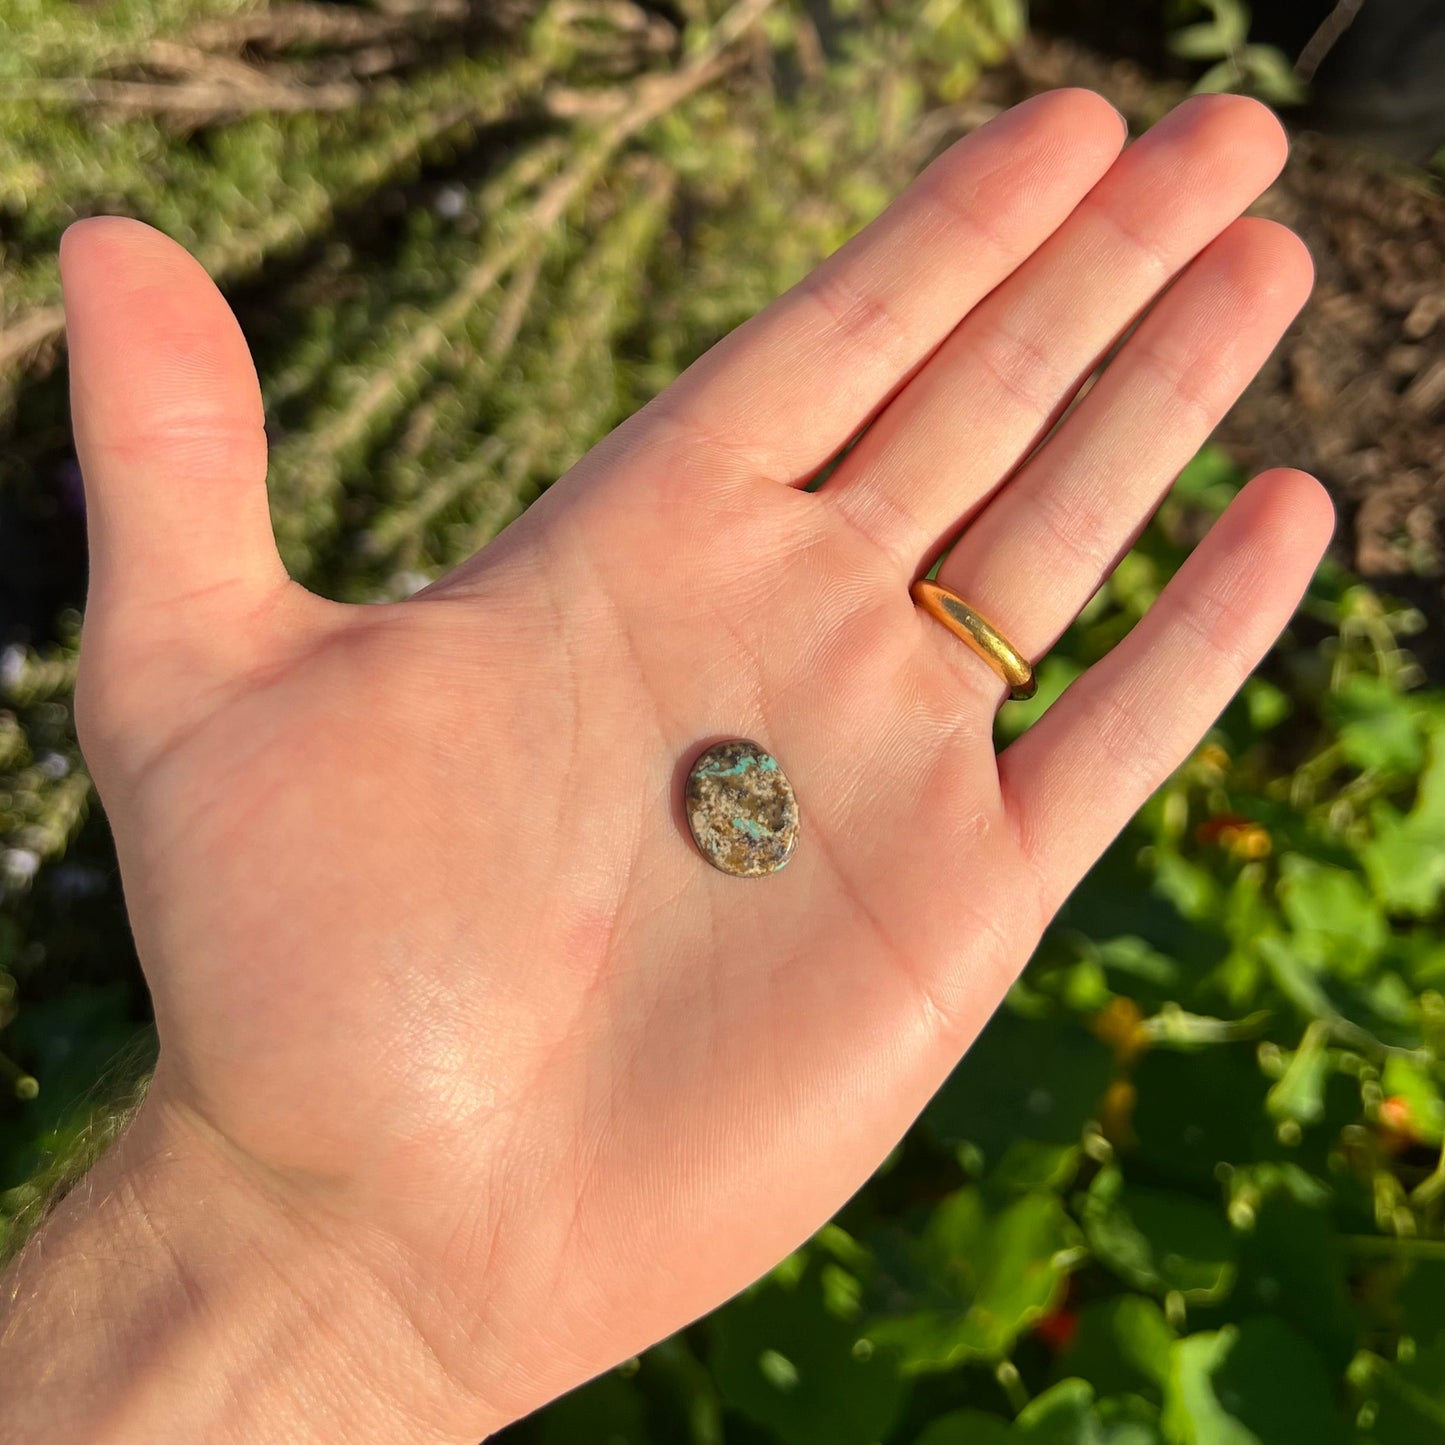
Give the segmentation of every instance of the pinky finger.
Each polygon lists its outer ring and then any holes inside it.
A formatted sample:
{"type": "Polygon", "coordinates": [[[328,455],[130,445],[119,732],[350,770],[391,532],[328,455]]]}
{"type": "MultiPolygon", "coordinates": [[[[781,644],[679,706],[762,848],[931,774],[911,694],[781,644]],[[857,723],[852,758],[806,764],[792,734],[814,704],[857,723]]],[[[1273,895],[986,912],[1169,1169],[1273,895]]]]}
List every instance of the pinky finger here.
{"type": "Polygon", "coordinates": [[[1262,474],[1246,486],[1128,637],[1068,689],[1049,711],[999,758],[1001,784],[1021,845],[1052,895],[1042,900],[1051,913],[1144,802],[1181,764],[1288,623],[1328,543],[1334,520],[1332,505],[1318,482],[1300,471],[1278,470],[1262,474]]]}

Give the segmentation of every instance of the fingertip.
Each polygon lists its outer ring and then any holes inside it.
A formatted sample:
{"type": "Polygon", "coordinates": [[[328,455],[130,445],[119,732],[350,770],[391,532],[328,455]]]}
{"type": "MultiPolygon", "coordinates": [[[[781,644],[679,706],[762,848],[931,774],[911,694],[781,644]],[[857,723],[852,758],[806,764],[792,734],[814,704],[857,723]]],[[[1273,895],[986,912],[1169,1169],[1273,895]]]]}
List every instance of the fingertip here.
{"type": "Polygon", "coordinates": [[[1294,231],[1275,221],[1261,217],[1242,217],[1231,223],[1212,244],[1207,252],[1210,264],[1221,269],[1234,285],[1249,298],[1256,315],[1266,308],[1273,312],[1272,302],[1283,300],[1289,307],[1291,315],[1297,313],[1307,299],[1314,283],[1314,262],[1308,247],[1294,231]]]}
{"type": "Polygon", "coordinates": [[[62,233],[58,248],[58,258],[63,300],[69,309],[91,266],[97,247],[105,249],[109,232],[115,229],[114,223],[124,218],[113,217],[92,217],[73,222],[62,233]]]}
{"type": "Polygon", "coordinates": [[[128,435],[155,436],[172,424],[182,436],[192,430],[188,423],[242,420],[249,431],[260,426],[260,402],[249,354],[232,314],[204,267],[180,244],[143,222],[118,215],[76,221],[62,235],[59,251],[70,348],[72,390],[81,399],[86,420],[100,423],[94,430],[111,442],[128,435]]]}
{"type": "Polygon", "coordinates": [[[1240,124],[1247,125],[1257,138],[1260,145],[1265,146],[1276,156],[1281,167],[1289,155],[1290,141],[1288,132],[1278,112],[1255,97],[1242,96],[1221,97],[1235,103],[1232,108],[1240,124]]]}
{"type": "Polygon", "coordinates": [[[1312,518],[1323,542],[1329,541],[1337,525],[1337,513],[1333,499],[1323,483],[1310,472],[1294,468],[1280,468],[1280,472],[1284,480],[1282,484],[1289,488],[1297,506],[1312,518]]]}
{"type": "Polygon", "coordinates": [[[1288,146],[1287,134],[1276,112],[1262,102],[1250,96],[1232,93],[1202,93],[1189,96],[1167,114],[1161,124],[1236,126],[1250,129],[1260,140],[1267,139],[1282,149],[1288,146]]]}
{"type": "Polygon", "coordinates": [[[1021,142],[1059,153],[1085,154],[1102,153],[1102,164],[1107,165],[1122,148],[1129,130],[1122,114],[1099,93],[1082,87],[1063,87],[1039,93],[999,114],[974,134],[989,135],[1012,146],[1021,142]]]}
{"type": "Polygon", "coordinates": [[[1274,175],[1282,169],[1288,156],[1289,144],[1287,132],[1276,113],[1264,104],[1250,97],[1231,94],[1203,94],[1190,97],[1179,105],[1153,128],[1161,138],[1175,138],[1184,143],[1198,143],[1274,175]]]}
{"type": "Polygon", "coordinates": [[[100,216],[74,222],[63,232],[59,246],[59,263],[73,369],[78,348],[88,357],[96,333],[112,341],[117,331],[134,337],[149,351],[168,336],[182,349],[188,333],[222,335],[235,325],[208,272],[185,247],[149,224],[124,216],[100,216]]]}
{"type": "Polygon", "coordinates": [[[137,253],[166,254],[169,259],[174,259],[174,252],[190,258],[183,248],[159,231],[143,222],[125,216],[94,216],[73,222],[63,231],[59,245],[59,262],[63,287],[70,288],[94,270],[124,262],[137,253]]]}
{"type": "Polygon", "coordinates": [[[1276,268],[1303,277],[1306,291],[1313,286],[1315,270],[1313,256],[1308,246],[1300,235],[1289,227],[1270,218],[1258,216],[1246,216],[1235,222],[1232,228],[1245,234],[1252,243],[1268,248],[1276,268]]]}
{"type": "Polygon", "coordinates": [[[1332,498],[1321,482],[1309,472],[1294,467],[1275,467],[1261,473],[1250,482],[1241,494],[1241,501],[1247,496],[1261,511],[1260,523],[1292,551],[1307,554],[1316,563],[1331,543],[1337,524],[1337,515],[1332,498]]]}
{"type": "Polygon", "coordinates": [[[1116,145],[1121,147],[1128,134],[1128,123],[1121,111],[1097,91],[1083,87],[1060,87],[1035,96],[1032,102],[1054,122],[1076,134],[1097,134],[1104,136],[1111,132],[1116,145]]]}

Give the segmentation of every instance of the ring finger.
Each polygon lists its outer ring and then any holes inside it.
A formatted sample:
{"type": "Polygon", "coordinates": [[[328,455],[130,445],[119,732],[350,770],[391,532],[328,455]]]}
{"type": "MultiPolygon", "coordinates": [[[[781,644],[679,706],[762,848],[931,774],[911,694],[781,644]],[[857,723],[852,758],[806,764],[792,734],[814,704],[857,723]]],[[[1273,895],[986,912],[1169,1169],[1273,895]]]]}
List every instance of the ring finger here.
{"type": "MultiPolygon", "coordinates": [[[[993,620],[1025,656],[1036,657],[1052,644],[1126,552],[1170,483],[1258,370],[1308,295],[1313,271],[1307,250],[1293,233],[1271,221],[1249,218],[1237,222],[1197,259],[1144,320],[1097,383],[1055,433],[969,526],[940,567],[938,580],[993,620]]],[[[990,689],[998,685],[991,672],[968,659],[969,673],[990,689]]],[[[936,625],[921,618],[950,650],[957,644],[936,625]]]]}

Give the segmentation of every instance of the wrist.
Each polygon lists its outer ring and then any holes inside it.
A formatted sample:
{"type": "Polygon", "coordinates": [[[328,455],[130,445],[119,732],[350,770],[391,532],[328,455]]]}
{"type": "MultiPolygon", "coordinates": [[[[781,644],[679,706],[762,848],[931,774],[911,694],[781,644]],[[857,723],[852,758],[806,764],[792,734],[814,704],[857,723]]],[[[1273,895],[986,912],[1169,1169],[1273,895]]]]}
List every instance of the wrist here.
{"type": "Polygon", "coordinates": [[[201,1123],[154,1092],[122,1137],[65,1199],[0,1278],[0,1377],[6,1380],[5,1435],[19,1445],[66,1437],[119,1445],[200,1439],[219,1445],[256,1441],[470,1441],[505,1422],[477,1416],[475,1403],[461,1400],[410,1320],[399,1290],[389,1289],[319,1216],[313,1219],[266,1184],[201,1123]]]}

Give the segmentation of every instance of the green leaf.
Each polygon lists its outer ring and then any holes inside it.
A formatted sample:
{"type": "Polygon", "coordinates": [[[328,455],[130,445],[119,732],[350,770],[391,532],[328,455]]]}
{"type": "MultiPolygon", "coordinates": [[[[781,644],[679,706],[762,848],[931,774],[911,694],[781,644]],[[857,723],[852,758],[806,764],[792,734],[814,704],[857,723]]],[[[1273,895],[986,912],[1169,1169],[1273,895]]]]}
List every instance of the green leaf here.
{"type": "Polygon", "coordinates": [[[1092,1303],[1080,1311],[1074,1338],[1058,1360],[1057,1369],[1065,1374],[1087,1378],[1100,1395],[1139,1394],[1159,1399],[1169,1375],[1174,1334],[1158,1304],[1142,1295],[1128,1294],[1092,1303]]]}
{"type": "MultiPolygon", "coordinates": [[[[1062,909],[1051,931],[1070,930],[1094,941],[1136,937],[1163,958],[1174,962],[1176,973],[1188,977],[1188,969],[1203,972],[1217,965],[1227,955],[1229,942],[1220,927],[1222,916],[1217,897],[1201,896],[1206,890],[1185,886],[1179,891],[1201,906],[1202,913],[1187,912],[1161,879],[1158,853],[1151,855],[1148,870],[1141,865],[1138,837],[1132,829],[1099,860],[1062,909]]],[[[1121,981],[1113,986],[1143,1003],[1179,997],[1172,990],[1157,998],[1121,981]]]]}
{"type": "Polygon", "coordinates": [[[1433,719],[1428,728],[1428,757],[1411,811],[1403,816],[1382,803],[1373,811],[1374,838],[1361,849],[1362,862],[1373,888],[1385,907],[1395,913],[1425,918],[1436,911],[1445,892],[1445,723],[1433,719]]]}
{"type": "Polygon", "coordinates": [[[1103,1434],[1094,1407],[1094,1388],[1084,1379],[1070,1378],[1059,1382],[1029,1402],[1019,1414],[1013,1427],[1016,1439],[1031,1441],[1038,1445],[1103,1445],[1103,1434]]]}
{"type": "Polygon", "coordinates": [[[981,1354],[1002,1354],[1010,1347],[1020,1331],[1052,1308],[1060,1298],[1068,1271],[1074,1266],[1079,1235],[1059,1200],[1049,1195],[1029,1195],[1008,1206],[988,1224],[986,1250],[976,1291],[969,1305],[964,1335],[981,1354]]]}
{"type": "Polygon", "coordinates": [[[1413,1358],[1398,1364],[1380,1363],[1372,1374],[1370,1382],[1374,1408],[1373,1417],[1361,1433],[1363,1441],[1371,1445],[1431,1445],[1445,1438],[1445,1336],[1427,1347],[1416,1351],[1413,1358]]]}
{"type": "Polygon", "coordinates": [[[1272,1117],[1304,1124],[1313,1124],[1323,1116],[1325,1088],[1330,1069],[1329,1057],[1326,1048],[1328,1033],[1326,1025],[1315,1021],[1307,1029],[1299,1047],[1289,1057],[1285,1069],[1267,1095],[1266,1106],[1272,1117]]]}
{"type": "Polygon", "coordinates": [[[1233,1280],[1237,1241],[1220,1209],[1183,1194],[1145,1188],[1126,1182],[1118,1168],[1106,1168],[1097,1175],[1082,1203],[1081,1216],[1088,1241],[1097,1258],[1134,1287],[1163,1295],[1177,1291],[1187,1300],[1198,1303],[1216,1302],[1227,1294],[1233,1280]]]}
{"type": "Polygon", "coordinates": [[[1131,935],[1102,940],[1096,946],[1096,957],[1108,976],[1142,1007],[1147,1002],[1160,1002],[1175,997],[1183,971],[1178,960],[1161,952],[1142,939],[1131,935]]]}
{"type": "Polygon", "coordinates": [[[1169,37],[1168,47],[1171,54],[1181,59],[1198,60],[1213,60],[1229,52],[1227,33],[1219,24],[1206,22],[1181,28],[1169,37]]]}
{"type": "Polygon", "coordinates": [[[1252,44],[1246,46],[1242,53],[1242,63],[1251,83],[1250,88],[1252,93],[1274,106],[1299,104],[1307,98],[1308,90],[1291,60],[1275,46],[1252,44]]]}
{"type": "Polygon", "coordinates": [[[1327,1019],[1335,1017],[1340,1011],[1320,981],[1320,974],[1300,957],[1292,939],[1280,933],[1259,934],[1253,941],[1254,952],[1264,961],[1275,984],[1288,1001],[1307,1017],[1313,1019],[1327,1019]]]}
{"type": "Polygon", "coordinates": [[[1257,1036],[1270,1019],[1268,1011],[1260,1011],[1241,1019],[1227,1019],[1191,1013],[1171,1004],[1147,1021],[1146,1030],[1151,1047],[1181,1050],[1196,1050],[1237,1042],[1257,1036]]]}
{"type": "Polygon", "coordinates": [[[1252,1047],[1227,1044],[1203,1053],[1152,1051],[1140,1061],[1133,1077],[1139,1094],[1133,1120],[1139,1154],[1156,1172],[1205,1188],[1216,1187],[1216,1167],[1222,1163],[1237,1164],[1275,1156],[1280,1150],[1264,1108],[1267,1084],[1259,1070],[1252,1047]]]}
{"type": "Polygon", "coordinates": [[[1081,1024],[1071,1020],[1026,1019],[1006,1005],[993,1018],[926,1110],[923,1125],[945,1144],[976,1144],[990,1164],[1000,1162],[1010,1145],[1022,1137],[1044,1144],[1075,1146],[1112,1077],[1113,1053],[1081,1024]]]}
{"type": "Polygon", "coordinates": [[[1128,1412],[1144,1404],[1136,1398],[1128,1397],[1120,1400],[1100,1400],[1098,1410],[1103,1426],[1103,1445],[1165,1445],[1156,1410],[1146,1418],[1136,1418],[1128,1412]]]}
{"type": "Polygon", "coordinates": [[[536,1418],[537,1438],[541,1445],[572,1445],[576,1440],[585,1439],[592,1445],[648,1445],[652,1436],[646,1427],[643,1397],[635,1384],[614,1371],[597,1378],[548,1405],[536,1418]]]}
{"type": "Polygon", "coordinates": [[[938,1205],[914,1251],[916,1272],[933,1287],[918,1297],[931,1300],[932,1307],[877,1321],[868,1332],[876,1344],[897,1352],[907,1373],[947,1369],[968,1358],[998,1359],[1008,1354],[1021,1332],[1055,1307],[1077,1258],[1078,1233],[1058,1199],[1050,1195],[1026,1195],[991,1217],[983,1192],[975,1187],[958,1191],[938,1205]]]}
{"type": "Polygon", "coordinates": [[[915,1445],[1018,1445],[1010,1423],[997,1416],[971,1409],[964,1409],[947,1414],[934,1421],[916,1438],[915,1445]]]}
{"type": "Polygon", "coordinates": [[[984,0],[983,9],[990,25],[1002,41],[1012,45],[1022,39],[1027,29],[1027,5],[1020,0],[984,0]]]}
{"type": "Polygon", "coordinates": [[[1258,734],[1271,731],[1288,717],[1293,710],[1289,695],[1263,677],[1250,677],[1241,691],[1250,725],[1258,734]]]}
{"type": "Polygon", "coordinates": [[[1018,1414],[1009,1439],[1034,1445],[1162,1445],[1156,1409],[1146,1401],[1131,1397],[1096,1401],[1094,1384],[1082,1378],[1065,1378],[1035,1397],[1018,1414]]]}
{"type": "Polygon", "coordinates": [[[888,1433],[901,1404],[905,1389],[892,1356],[862,1340],[863,1332],[855,1322],[837,1317],[827,1309],[818,1270],[810,1268],[790,1289],[770,1276],[759,1287],[729,1304],[712,1319],[715,1344],[709,1364],[723,1402],[775,1433],[787,1445],[870,1445],[888,1433]]]}
{"type": "Polygon", "coordinates": [[[1361,860],[1372,887],[1384,907],[1394,914],[1425,918],[1435,913],[1445,888],[1445,829],[1422,825],[1382,804],[1372,810],[1373,837],[1361,850],[1361,860]]]}
{"type": "Polygon", "coordinates": [[[1190,1335],[1176,1342],[1162,1421],[1165,1438],[1172,1445],[1342,1445],[1346,1438],[1345,1424],[1332,1406],[1332,1384],[1317,1354],[1304,1338],[1275,1318],[1259,1316],[1214,1332],[1190,1335]]]}
{"type": "Polygon", "coordinates": [[[1392,1055],[1386,1062],[1381,1082],[1386,1097],[1399,1096],[1409,1104],[1412,1125],[1423,1143],[1439,1145],[1445,1137],[1445,1107],[1437,1080],[1421,1066],[1398,1055],[1392,1055]]]}
{"type": "Polygon", "coordinates": [[[1352,673],[1328,699],[1326,714],[1337,730],[1337,742],[1346,760],[1361,769],[1416,775],[1424,762],[1424,743],[1418,721],[1418,704],[1377,675],[1366,673],[1352,673]]]}
{"type": "Polygon", "coordinates": [[[1239,1315],[1270,1314],[1293,1326],[1314,1345],[1330,1370],[1343,1371],[1354,1351],[1359,1325],[1351,1305],[1335,1227],[1325,1204],[1307,1205],[1278,1188],[1255,1206],[1252,1228],[1239,1236],[1240,1256],[1231,1306],[1239,1315]]]}
{"type": "Polygon", "coordinates": [[[987,1177],[987,1187],[992,1194],[1009,1195],[1036,1192],[1056,1192],[1067,1187],[1077,1171],[1079,1151],[1074,1145],[1047,1144],[1028,1139],[1018,1139],[1009,1145],[1003,1157],[987,1177]]]}
{"type": "MultiPolygon", "coordinates": [[[[690,1347],[685,1336],[679,1333],[660,1342],[643,1355],[637,1383],[649,1401],[653,1440],[662,1439],[678,1445],[723,1445],[724,1435],[721,1404],[710,1373],[690,1347]]],[[[572,1439],[587,1439],[585,1433],[572,1439]]]]}
{"type": "Polygon", "coordinates": [[[1193,87],[1194,93],[1205,94],[1225,93],[1237,90],[1242,77],[1239,67],[1232,56],[1220,61],[1204,72],[1196,81],[1193,87]]]}
{"type": "Polygon", "coordinates": [[[1250,23],[1250,10],[1244,0],[1203,0],[1204,5],[1212,12],[1220,29],[1225,49],[1232,51],[1244,46],[1248,38],[1250,23]]]}
{"type": "Polygon", "coordinates": [[[1152,886],[1154,890],[1171,901],[1184,917],[1196,922],[1217,918],[1223,905],[1221,881],[1207,868],[1175,851],[1160,849],[1154,858],[1152,886]]]}
{"type": "Polygon", "coordinates": [[[1397,1313],[1389,1324],[1401,1333],[1410,1337],[1422,1348],[1445,1340],[1445,1260],[1403,1258],[1394,1262],[1402,1277],[1395,1292],[1394,1303],[1397,1313]]]}
{"type": "Polygon", "coordinates": [[[1331,963],[1345,976],[1360,976],[1379,954],[1389,937],[1385,916],[1360,876],[1344,869],[1320,863],[1298,854],[1288,854],[1281,861],[1280,896],[1283,910],[1292,927],[1302,952],[1313,961],[1331,963]]]}

